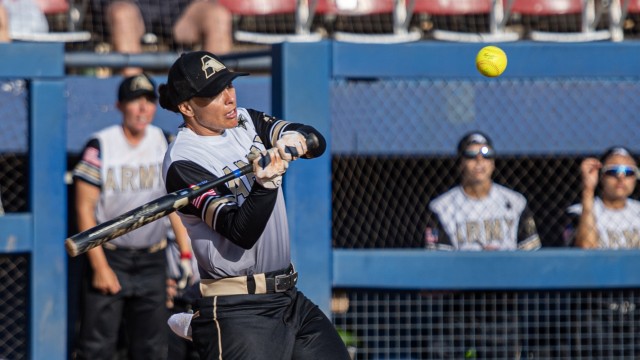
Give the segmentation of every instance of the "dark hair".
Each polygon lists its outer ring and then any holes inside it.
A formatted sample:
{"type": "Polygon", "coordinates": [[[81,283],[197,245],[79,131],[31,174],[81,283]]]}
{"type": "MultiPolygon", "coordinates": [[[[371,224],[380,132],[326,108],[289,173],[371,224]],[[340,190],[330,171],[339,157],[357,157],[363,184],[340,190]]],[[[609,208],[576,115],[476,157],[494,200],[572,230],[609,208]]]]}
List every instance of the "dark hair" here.
{"type": "Polygon", "coordinates": [[[161,84],[158,89],[159,93],[159,104],[160,104],[162,108],[178,113],[179,113],[179,110],[176,104],[173,104],[171,97],[168,93],[169,91],[168,85],[164,84],[161,84]]]}

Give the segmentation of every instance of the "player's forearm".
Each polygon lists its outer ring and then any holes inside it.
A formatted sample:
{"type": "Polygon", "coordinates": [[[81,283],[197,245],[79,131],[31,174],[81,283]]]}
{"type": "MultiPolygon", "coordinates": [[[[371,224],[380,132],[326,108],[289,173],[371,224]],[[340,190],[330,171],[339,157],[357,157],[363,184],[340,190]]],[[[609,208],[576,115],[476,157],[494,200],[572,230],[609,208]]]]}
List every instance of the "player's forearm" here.
{"type": "Polygon", "coordinates": [[[598,244],[598,236],[596,226],[595,216],[593,212],[594,202],[595,196],[593,191],[589,189],[584,189],[582,193],[582,209],[576,233],[576,246],[583,248],[596,248],[598,244]]]}
{"type": "Polygon", "coordinates": [[[230,208],[222,208],[221,211],[226,213],[220,215],[215,230],[235,244],[245,249],[251,249],[262,234],[272,213],[276,203],[279,189],[266,189],[255,182],[250,195],[241,206],[234,209],[230,208]]]}
{"type": "Polygon", "coordinates": [[[595,218],[591,210],[582,208],[584,209],[580,217],[579,224],[576,233],[576,246],[583,248],[596,248],[598,245],[598,236],[595,222],[595,218]]]}
{"type": "Polygon", "coordinates": [[[92,249],[87,252],[87,256],[91,267],[96,273],[104,269],[110,268],[102,247],[97,247],[92,249]]]}
{"type": "Polygon", "coordinates": [[[189,239],[186,228],[184,226],[180,218],[176,213],[171,213],[169,217],[171,224],[179,250],[181,254],[191,254],[191,247],[189,243],[189,239]]]}

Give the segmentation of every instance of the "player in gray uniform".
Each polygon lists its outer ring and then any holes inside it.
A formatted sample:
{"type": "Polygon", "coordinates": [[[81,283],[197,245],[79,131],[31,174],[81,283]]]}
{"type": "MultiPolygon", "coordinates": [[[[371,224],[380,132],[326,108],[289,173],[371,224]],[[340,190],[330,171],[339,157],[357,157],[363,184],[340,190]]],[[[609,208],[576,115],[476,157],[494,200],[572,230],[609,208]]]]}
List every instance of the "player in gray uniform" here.
{"type": "Polygon", "coordinates": [[[635,160],[628,149],[618,146],[607,149],[600,159],[589,157],[583,160],[581,164],[581,169],[583,189],[580,203],[572,205],[567,211],[571,220],[568,224],[564,233],[565,243],[584,248],[600,248],[613,249],[640,248],[640,202],[629,197],[634,191],[638,176],[638,170],[635,160]],[[599,182],[601,186],[601,196],[594,195],[599,182]]]}
{"type": "Polygon", "coordinates": [[[436,250],[538,250],[541,246],[532,213],[528,210],[526,198],[521,194],[491,181],[495,166],[495,151],[489,136],[476,131],[463,136],[458,145],[458,152],[462,177],[461,184],[453,188],[432,201],[429,205],[429,218],[425,236],[426,248],[436,250]]]}
{"type": "Polygon", "coordinates": [[[229,71],[214,54],[200,51],[183,54],[170,68],[167,84],[160,86],[160,105],[183,116],[184,124],[166,154],[163,170],[167,191],[171,192],[218,178],[252,162],[254,173],[229,182],[195,199],[179,211],[190,237],[201,280],[200,288],[203,298],[197,302],[197,310],[190,322],[193,342],[202,359],[349,359],[347,350],[331,322],[318,307],[296,289],[297,274],[291,264],[289,235],[285,204],[280,185],[289,162],[300,158],[312,158],[322,155],[326,146],[323,136],[313,127],[277,119],[259,111],[237,107],[235,90],[231,82],[238,76],[249,74],[229,71]],[[269,163],[260,165],[259,159],[251,161],[246,157],[253,152],[258,152],[269,158],[269,163]],[[320,141],[317,148],[307,149],[305,137],[313,134],[320,141]]]}
{"type": "MultiPolygon", "coordinates": [[[[167,265],[165,251],[168,226],[167,221],[158,221],[124,235],[91,250],[86,254],[90,267],[84,294],[82,321],[76,359],[113,359],[122,319],[126,320],[130,359],[167,359],[166,294],[167,265]]],[[[143,74],[124,79],[119,86],[117,107],[122,113],[122,123],[110,126],[94,134],[86,145],[81,159],[74,169],[77,214],[79,231],[83,231],[161,196],[166,194],[161,173],[162,162],[168,145],[167,135],[159,128],[151,125],[157,109],[155,86],[150,78],[143,74]]],[[[170,218],[182,252],[190,251],[186,234],[177,215],[173,214],[170,218]]]]}

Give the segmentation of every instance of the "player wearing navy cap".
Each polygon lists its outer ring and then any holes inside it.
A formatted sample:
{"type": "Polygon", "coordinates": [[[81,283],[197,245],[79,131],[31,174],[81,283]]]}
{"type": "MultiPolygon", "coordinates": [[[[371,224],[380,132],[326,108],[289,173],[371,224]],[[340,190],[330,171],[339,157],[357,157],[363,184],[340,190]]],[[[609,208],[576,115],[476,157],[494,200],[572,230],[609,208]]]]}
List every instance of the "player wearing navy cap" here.
{"type": "MultiPolygon", "coordinates": [[[[167,228],[167,221],[158,221],[130,232],[87,252],[90,267],[89,283],[84,292],[82,323],[76,359],[113,359],[121,323],[125,318],[129,337],[129,355],[131,359],[167,359],[166,302],[167,263],[165,253],[167,228]]],[[[159,128],[151,125],[157,109],[157,95],[154,83],[147,75],[141,74],[122,80],[118,90],[117,108],[122,112],[122,123],[110,126],[95,133],[87,143],[80,161],[74,170],[78,224],[79,231],[84,231],[125,212],[166,194],[161,173],[162,162],[168,145],[168,136],[159,128]]],[[[177,215],[171,214],[170,219],[182,251],[190,252],[186,234],[177,215]]]]}
{"type": "Polygon", "coordinates": [[[253,174],[240,177],[193,200],[178,212],[188,230],[198,265],[201,282],[200,288],[203,298],[197,301],[195,314],[189,321],[177,323],[184,325],[183,336],[191,338],[202,359],[349,359],[347,350],[332,324],[320,309],[296,289],[297,274],[291,265],[289,233],[285,205],[280,184],[290,161],[321,156],[326,146],[323,136],[311,126],[285,121],[255,110],[237,107],[235,90],[231,82],[238,76],[247,74],[230,71],[214,54],[200,51],[183,54],[171,67],[167,83],[160,86],[160,104],[164,108],[181,114],[184,122],[166,155],[163,168],[167,191],[171,192],[206,181],[211,181],[252,162],[253,174]],[[260,165],[259,159],[249,160],[248,156],[256,151],[269,158],[269,164],[260,165]],[[312,134],[319,140],[319,147],[307,150],[306,137],[312,134]]]}
{"type": "Polygon", "coordinates": [[[495,169],[495,150],[489,137],[481,132],[475,131],[463,136],[457,147],[461,173],[461,183],[432,201],[429,205],[429,215],[428,224],[425,234],[426,248],[440,250],[537,250],[541,245],[533,217],[527,206],[527,202],[524,195],[493,182],[492,175],[495,169]]]}

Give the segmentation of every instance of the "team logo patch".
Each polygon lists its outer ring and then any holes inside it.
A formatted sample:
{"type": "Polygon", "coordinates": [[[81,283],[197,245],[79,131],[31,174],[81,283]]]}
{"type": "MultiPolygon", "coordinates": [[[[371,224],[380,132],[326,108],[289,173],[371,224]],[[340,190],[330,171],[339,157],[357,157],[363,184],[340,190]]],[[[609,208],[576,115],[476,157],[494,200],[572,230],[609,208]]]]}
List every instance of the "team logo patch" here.
{"type": "Polygon", "coordinates": [[[132,91],[145,90],[150,91],[154,91],[154,88],[148,78],[142,75],[139,75],[132,80],[130,86],[130,90],[132,91]]]}
{"type": "Polygon", "coordinates": [[[425,240],[426,244],[434,244],[438,242],[438,230],[434,228],[428,227],[427,227],[425,231],[425,240]]]}
{"type": "Polygon", "coordinates": [[[83,156],[83,161],[84,161],[92,165],[100,167],[99,166],[101,165],[101,161],[99,157],[99,150],[93,147],[88,147],[85,152],[83,156]]]}
{"type": "Polygon", "coordinates": [[[268,123],[272,123],[277,120],[276,119],[276,118],[272,116],[264,115],[263,120],[264,122],[268,123]]]}
{"type": "Polygon", "coordinates": [[[472,134],[469,140],[472,143],[483,144],[487,144],[488,142],[488,141],[483,135],[479,134],[472,134]]]}
{"type": "Polygon", "coordinates": [[[246,125],[247,121],[243,115],[240,115],[238,118],[238,123],[237,127],[247,129],[246,125]]]}
{"type": "Polygon", "coordinates": [[[201,58],[202,64],[202,69],[207,79],[212,76],[217,72],[222,71],[220,70],[226,69],[225,65],[208,55],[206,55],[201,58]]]}

